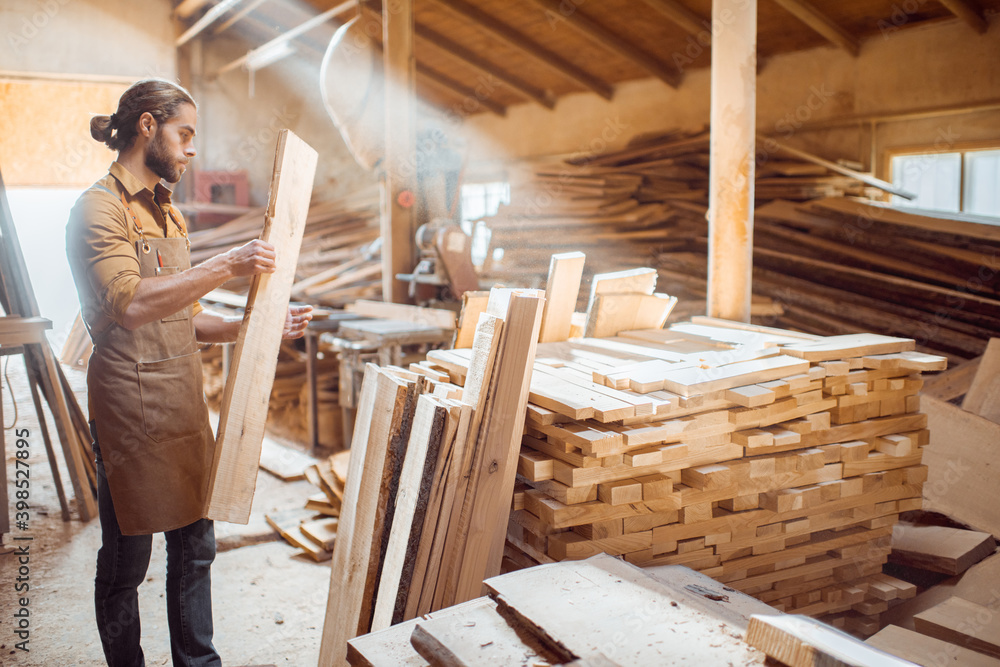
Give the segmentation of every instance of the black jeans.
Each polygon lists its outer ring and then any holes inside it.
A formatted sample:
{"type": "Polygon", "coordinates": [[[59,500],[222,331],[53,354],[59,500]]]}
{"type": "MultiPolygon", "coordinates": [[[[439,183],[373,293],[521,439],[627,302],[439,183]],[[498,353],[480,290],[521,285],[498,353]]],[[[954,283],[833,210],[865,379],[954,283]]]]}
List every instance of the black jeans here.
{"type": "MultiPolygon", "coordinates": [[[[151,554],[152,535],[128,536],[122,534],[116,516],[97,437],[95,424],[91,422],[97,471],[99,513],[102,531],[102,546],[98,552],[95,591],[96,617],[105,657],[110,667],[144,667],[145,663],[140,643],[140,625],[137,587],[145,578],[151,554]]],[[[167,552],[166,599],[173,666],[178,667],[221,667],[221,660],[212,643],[213,633],[210,568],[216,552],[213,521],[202,519],[185,527],[165,532],[167,552]]]]}

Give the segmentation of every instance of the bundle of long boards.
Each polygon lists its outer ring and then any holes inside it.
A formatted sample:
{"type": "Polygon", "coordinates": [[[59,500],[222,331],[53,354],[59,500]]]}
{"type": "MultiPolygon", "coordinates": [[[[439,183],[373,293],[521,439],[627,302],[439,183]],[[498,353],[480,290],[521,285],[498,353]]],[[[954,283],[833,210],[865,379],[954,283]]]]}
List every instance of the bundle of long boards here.
{"type": "MultiPolygon", "coordinates": [[[[310,205],[291,294],[293,299],[331,307],[341,307],[358,299],[381,298],[381,267],[377,245],[379,205],[377,193],[363,192],[356,195],[310,205]]],[[[192,265],[259,237],[263,209],[256,209],[218,227],[192,232],[190,236],[192,247],[192,265]]],[[[249,280],[233,280],[226,284],[226,289],[245,295],[249,287],[249,280]]]]}
{"type": "MultiPolygon", "coordinates": [[[[879,574],[890,550],[891,530],[900,512],[921,507],[921,486],[928,473],[920,458],[928,437],[926,415],[919,413],[920,372],[945,368],[946,358],[914,352],[914,340],[870,334],[824,337],[705,318],[665,329],[622,331],[608,338],[582,338],[539,344],[530,387],[528,413],[519,466],[523,507],[512,512],[508,533],[508,567],[582,558],[604,551],[640,565],[684,564],[786,611],[817,616],[860,630],[866,617],[882,612],[890,599],[915,594],[915,588],[879,574]]],[[[447,370],[459,384],[475,350],[429,352],[428,360],[447,370]]]]}
{"type": "MultiPolygon", "coordinates": [[[[832,173],[822,160],[807,162],[797,150],[791,160],[779,149],[756,169],[754,233],[754,296],[778,315],[765,323],[825,335],[865,331],[916,339],[923,348],[959,361],[982,354],[989,338],[1000,329],[1000,227],[969,215],[936,214],[891,207],[853,196],[878,193],[863,181],[832,173]]],[[[624,150],[562,162],[537,164],[511,183],[511,203],[485,222],[492,231],[491,247],[504,249],[502,259],[485,267],[485,277],[528,286],[543,286],[549,254],[578,250],[590,256],[583,286],[593,275],[638,262],[658,269],[661,289],[680,299],[676,314],[702,313],[707,289],[708,225],[707,220],[708,134],[673,133],[640,141],[624,150]]]]}
{"type": "Polygon", "coordinates": [[[528,399],[528,386],[538,338],[544,298],[537,290],[493,290],[474,337],[475,361],[470,367],[464,389],[448,382],[449,374],[416,365],[413,371],[391,367],[366,366],[352,441],[349,467],[332,559],[330,588],[319,665],[344,665],[348,639],[427,612],[479,597],[484,580],[500,573],[528,399]]]}

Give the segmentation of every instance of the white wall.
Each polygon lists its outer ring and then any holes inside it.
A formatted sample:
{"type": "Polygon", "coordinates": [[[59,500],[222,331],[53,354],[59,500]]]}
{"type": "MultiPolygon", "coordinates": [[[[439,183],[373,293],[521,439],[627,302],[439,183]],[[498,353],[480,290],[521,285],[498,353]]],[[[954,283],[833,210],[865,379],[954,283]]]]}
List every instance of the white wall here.
{"type": "Polygon", "coordinates": [[[174,29],[171,17],[172,3],[168,0],[4,0],[0,5],[0,70],[69,73],[135,77],[160,76],[173,79],[176,75],[175,49],[173,45],[174,29]]]}

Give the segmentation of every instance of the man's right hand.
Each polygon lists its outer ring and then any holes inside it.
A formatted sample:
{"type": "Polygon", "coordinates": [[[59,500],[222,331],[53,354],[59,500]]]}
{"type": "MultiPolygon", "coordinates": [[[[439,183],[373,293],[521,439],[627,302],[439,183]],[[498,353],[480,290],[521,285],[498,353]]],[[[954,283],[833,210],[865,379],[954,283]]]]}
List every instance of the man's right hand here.
{"type": "Polygon", "coordinates": [[[237,248],[233,248],[224,254],[230,271],[233,277],[244,276],[265,273],[274,273],[276,269],[275,259],[276,253],[273,245],[259,239],[255,239],[237,248]]]}

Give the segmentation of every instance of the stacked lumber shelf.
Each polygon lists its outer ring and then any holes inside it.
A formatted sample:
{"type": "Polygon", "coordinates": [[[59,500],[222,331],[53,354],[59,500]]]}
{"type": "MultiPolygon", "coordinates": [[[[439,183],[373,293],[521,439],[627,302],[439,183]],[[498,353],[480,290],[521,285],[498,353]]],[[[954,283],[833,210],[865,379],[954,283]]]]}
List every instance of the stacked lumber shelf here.
{"type": "MultiPolygon", "coordinates": [[[[341,307],[358,299],[381,298],[381,272],[377,243],[379,235],[378,220],[378,197],[376,193],[363,193],[310,206],[291,293],[293,299],[331,307],[341,307]]],[[[263,209],[257,209],[215,228],[192,232],[190,236],[192,247],[192,263],[196,264],[220,253],[259,237],[263,224],[263,209]]],[[[249,280],[233,280],[225,288],[244,295],[249,287],[249,280]]]]}
{"type": "MultiPolygon", "coordinates": [[[[875,630],[870,621],[894,598],[913,596],[914,586],[881,575],[898,513],[921,507],[921,488],[928,471],[921,461],[928,438],[926,415],[919,413],[920,372],[943,369],[947,359],[914,352],[914,340],[867,334],[824,338],[795,332],[702,318],[660,330],[623,331],[609,338],[583,338],[539,344],[530,387],[528,413],[519,466],[524,508],[513,512],[508,530],[507,567],[582,558],[606,551],[639,565],[684,564],[785,611],[823,617],[859,632],[875,630]]],[[[427,358],[460,385],[474,353],[462,349],[430,352],[427,358]]]]}
{"type": "MultiPolygon", "coordinates": [[[[916,339],[919,350],[947,356],[953,363],[982,354],[987,340],[1000,326],[1000,230],[971,216],[927,215],[852,197],[874,196],[877,191],[861,181],[829,171],[825,166],[777,152],[758,165],[754,230],[754,313],[758,322],[825,335],[865,331],[916,339]]],[[[515,284],[543,287],[550,254],[581,250],[591,257],[583,279],[585,287],[593,275],[638,262],[657,269],[662,290],[678,297],[677,317],[703,313],[707,284],[708,225],[707,212],[708,135],[675,133],[643,140],[625,150],[574,161],[531,165],[530,174],[512,182],[512,202],[486,221],[492,232],[491,246],[503,249],[503,258],[486,266],[484,277],[515,284]]]]}
{"type": "Polygon", "coordinates": [[[366,366],[357,411],[350,460],[332,558],[330,589],[319,664],[344,665],[349,638],[480,596],[484,579],[500,574],[507,522],[514,493],[518,454],[528,398],[528,382],[536,348],[544,299],[538,291],[493,289],[472,341],[477,355],[464,390],[448,382],[449,375],[419,363],[410,368],[366,366]]]}

